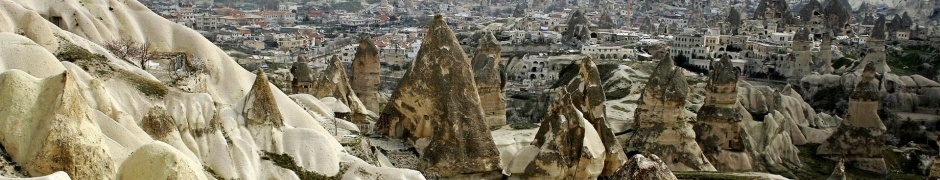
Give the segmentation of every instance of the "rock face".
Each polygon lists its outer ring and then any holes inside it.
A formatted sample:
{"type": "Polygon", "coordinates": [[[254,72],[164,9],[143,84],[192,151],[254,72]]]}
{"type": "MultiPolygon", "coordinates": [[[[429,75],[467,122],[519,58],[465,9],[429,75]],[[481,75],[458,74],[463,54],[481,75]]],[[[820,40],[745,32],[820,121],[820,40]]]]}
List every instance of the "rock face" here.
{"type": "Polygon", "coordinates": [[[486,173],[497,173],[499,161],[498,154],[488,127],[482,120],[485,118],[469,61],[458,43],[453,33],[446,24],[442,16],[438,15],[434,18],[429,27],[429,31],[417,55],[410,68],[403,77],[376,125],[376,133],[406,139],[417,148],[421,161],[418,168],[428,176],[453,177],[464,175],[486,173]]]}
{"type": "MultiPolygon", "coordinates": [[[[706,89],[705,103],[699,110],[696,116],[697,120],[694,128],[696,136],[696,141],[701,147],[704,154],[717,169],[722,171],[749,169],[735,167],[735,165],[742,165],[749,161],[736,158],[722,158],[724,153],[731,154],[741,153],[745,151],[745,134],[743,133],[742,116],[738,108],[737,87],[738,81],[740,77],[727,56],[723,56],[720,61],[714,63],[712,71],[709,75],[709,79],[706,89]]],[[[735,157],[745,157],[740,155],[735,157]]]]}
{"type": "Polygon", "coordinates": [[[359,45],[351,66],[352,76],[351,75],[352,88],[365,106],[366,109],[373,112],[378,112],[379,108],[378,91],[381,85],[380,77],[381,69],[379,54],[379,50],[368,35],[362,34],[359,38],[359,45]]]}
{"type": "Polygon", "coordinates": [[[625,151],[647,152],[662,157],[672,171],[712,171],[716,170],[703,154],[701,148],[695,140],[696,136],[691,124],[686,120],[684,107],[689,89],[682,69],[675,67],[674,62],[668,57],[658,64],[650,78],[641,96],[639,104],[635,112],[634,126],[635,130],[626,140],[625,151]]]}
{"type": "Polygon", "coordinates": [[[135,0],[117,1],[92,0],[74,1],[16,1],[0,1],[0,56],[0,142],[10,161],[20,166],[25,176],[39,176],[59,172],[77,179],[118,179],[120,174],[142,174],[131,172],[128,168],[159,174],[166,168],[194,173],[197,177],[181,176],[177,179],[200,179],[199,174],[211,174],[218,179],[294,179],[316,175],[359,179],[373,179],[377,176],[392,179],[422,179],[420,172],[403,169],[376,167],[348,154],[334,135],[323,128],[327,120],[318,109],[330,109],[308,94],[311,103],[301,106],[260,76],[245,70],[223,51],[195,31],[176,24],[146,9],[145,5],[135,0]],[[159,81],[169,75],[158,73],[153,74],[138,67],[133,60],[121,59],[102,45],[127,41],[149,45],[155,52],[185,55],[185,68],[175,69],[182,78],[176,83],[159,81]],[[175,165],[148,165],[131,154],[156,141],[164,142],[178,152],[158,153],[167,156],[147,159],[167,160],[175,165]],[[196,162],[194,166],[177,163],[182,158],[196,162]],[[266,159],[267,154],[279,154],[288,158],[266,159]]]}
{"type": "Polygon", "coordinates": [[[184,154],[170,145],[160,142],[154,142],[154,143],[146,145],[133,152],[122,165],[118,174],[118,179],[184,179],[203,180],[207,179],[204,172],[198,170],[202,169],[198,163],[191,160],[184,154]]]}
{"type": "Polygon", "coordinates": [[[589,22],[582,12],[580,10],[576,10],[575,12],[571,14],[569,18],[567,23],[567,27],[566,31],[562,34],[564,42],[568,44],[575,45],[579,46],[590,40],[591,36],[590,37],[591,31],[589,28],[589,22]]]}
{"type": "Polygon", "coordinates": [[[4,124],[0,130],[0,142],[13,161],[18,162],[27,176],[39,176],[51,174],[57,171],[66,171],[72,178],[81,179],[113,179],[117,169],[115,160],[111,158],[111,151],[106,142],[105,135],[98,131],[93,119],[86,113],[89,108],[82,98],[76,81],[72,76],[66,73],[38,80],[19,70],[0,74],[0,101],[0,123],[4,124]]]}
{"type": "Polygon", "coordinates": [[[478,88],[481,104],[484,110],[487,126],[506,125],[506,104],[507,98],[505,93],[506,79],[504,70],[501,65],[500,52],[500,47],[497,40],[491,32],[483,32],[479,43],[480,45],[478,49],[474,54],[472,58],[471,64],[474,74],[474,80],[478,88]]]}
{"type": "Polygon", "coordinates": [[[842,157],[851,164],[859,168],[877,172],[887,172],[887,168],[883,157],[884,137],[886,134],[886,127],[877,114],[881,97],[878,87],[879,82],[875,78],[875,69],[872,65],[868,65],[863,72],[862,79],[850,95],[848,114],[845,121],[842,124],[818,149],[817,154],[834,157],[842,157]]]}
{"type": "Polygon", "coordinates": [[[873,64],[875,69],[877,73],[883,74],[890,71],[886,61],[885,44],[885,40],[887,36],[886,23],[884,16],[880,16],[876,21],[872,30],[868,40],[866,42],[867,49],[863,59],[863,63],[860,63],[857,69],[864,68],[866,64],[873,64]]]}
{"type": "Polygon", "coordinates": [[[350,111],[350,121],[358,125],[360,129],[371,123],[367,119],[369,112],[360,100],[351,87],[344,68],[339,57],[333,55],[328,66],[321,75],[315,82],[311,94],[318,98],[333,97],[349,107],[350,111]]]}
{"type": "Polygon", "coordinates": [[[672,173],[663,161],[657,155],[649,155],[649,157],[639,154],[638,154],[631,157],[627,163],[622,167],[612,179],[619,180],[677,180],[676,176],[672,173]]]}
{"type": "Polygon", "coordinates": [[[519,177],[559,179],[573,178],[578,179],[587,179],[601,177],[611,177],[627,161],[621,146],[616,139],[607,122],[604,102],[605,100],[597,66],[588,57],[581,61],[580,75],[570,81],[568,85],[555,90],[558,93],[539,129],[534,141],[517,153],[507,169],[508,174],[519,177]]]}
{"type": "Polygon", "coordinates": [[[278,152],[281,150],[279,145],[283,134],[279,129],[284,126],[284,118],[281,114],[278,106],[263,70],[259,70],[256,75],[255,81],[244,102],[244,106],[241,112],[245,120],[245,125],[257,144],[264,150],[272,150],[278,152]]]}

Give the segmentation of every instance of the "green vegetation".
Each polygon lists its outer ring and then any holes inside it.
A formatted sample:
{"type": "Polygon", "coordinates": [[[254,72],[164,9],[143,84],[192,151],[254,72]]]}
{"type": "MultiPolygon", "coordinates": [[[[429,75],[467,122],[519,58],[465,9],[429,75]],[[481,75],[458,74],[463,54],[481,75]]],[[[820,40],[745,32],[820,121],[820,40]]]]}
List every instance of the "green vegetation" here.
{"type": "Polygon", "coordinates": [[[71,43],[63,38],[59,37],[59,41],[64,43],[60,43],[60,47],[55,55],[60,61],[64,61],[73,62],[84,60],[95,61],[107,61],[106,57],[103,55],[91,53],[91,52],[81,47],[71,43]]]}
{"type": "Polygon", "coordinates": [[[120,78],[132,85],[138,90],[148,96],[162,98],[169,92],[169,89],[163,84],[161,82],[149,79],[135,73],[122,69],[115,69],[116,77],[120,78]]]}
{"type": "Polygon", "coordinates": [[[341,179],[344,172],[348,169],[348,165],[341,163],[340,166],[340,170],[337,174],[333,176],[329,176],[318,174],[314,172],[305,171],[301,166],[297,165],[293,158],[286,154],[278,154],[264,151],[262,157],[263,160],[268,160],[272,161],[275,165],[292,171],[296,173],[300,179],[305,180],[337,180],[341,179]]]}
{"type": "Polygon", "coordinates": [[[832,66],[834,69],[838,69],[844,66],[850,65],[856,58],[850,58],[846,56],[838,59],[832,62],[832,66]]]}
{"type": "Polygon", "coordinates": [[[495,131],[500,129],[504,126],[500,125],[496,125],[498,126],[492,126],[490,127],[490,131],[495,131]]]}
{"type": "Polygon", "coordinates": [[[626,112],[631,112],[629,111],[625,108],[620,106],[614,105],[613,104],[612,108],[619,111],[626,112]]]}
{"type": "Polygon", "coordinates": [[[204,164],[203,166],[204,170],[205,171],[215,179],[220,180],[225,180],[225,178],[224,178],[219,175],[210,167],[204,164]]]}
{"type": "Polygon", "coordinates": [[[931,57],[937,57],[940,53],[935,49],[929,46],[903,46],[901,51],[896,50],[893,48],[888,48],[886,54],[886,60],[891,69],[892,73],[895,73],[899,75],[912,75],[917,74],[920,66],[925,63],[936,63],[936,59],[931,61],[931,57]]]}
{"type": "Polygon", "coordinates": [[[512,123],[514,124],[510,124],[510,127],[517,130],[525,129],[529,129],[538,128],[539,126],[539,125],[532,123],[512,123]]]}
{"type": "MultiPolygon", "coordinates": [[[[800,151],[799,156],[802,163],[802,167],[794,172],[796,176],[796,179],[825,179],[830,176],[837,162],[833,160],[827,159],[825,157],[816,155],[816,151],[819,145],[820,144],[808,144],[806,145],[797,146],[800,151]]],[[[900,179],[904,180],[909,179],[914,179],[921,180],[926,179],[926,177],[912,174],[902,174],[892,173],[899,170],[889,166],[889,171],[893,171],[886,175],[875,172],[868,171],[852,167],[845,167],[846,174],[848,179],[900,179]]],[[[890,161],[888,156],[886,156],[886,161],[890,161]]]]}

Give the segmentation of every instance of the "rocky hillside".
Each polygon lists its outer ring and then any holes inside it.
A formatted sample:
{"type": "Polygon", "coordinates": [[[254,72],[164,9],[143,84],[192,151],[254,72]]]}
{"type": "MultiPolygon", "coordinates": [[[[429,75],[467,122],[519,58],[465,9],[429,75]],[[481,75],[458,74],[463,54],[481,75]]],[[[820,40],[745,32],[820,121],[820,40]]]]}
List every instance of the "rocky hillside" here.
{"type": "Polygon", "coordinates": [[[343,131],[328,131],[323,125],[329,123],[333,108],[315,98],[298,96],[292,99],[268,82],[267,78],[244,70],[221,50],[196,32],[158,16],[137,1],[69,0],[9,1],[0,1],[0,68],[0,142],[16,169],[14,176],[65,178],[64,174],[75,179],[111,179],[129,177],[150,179],[313,179],[333,177],[373,179],[423,179],[418,171],[377,166],[349,153],[334,136],[358,130],[355,126],[342,126],[343,131]],[[121,41],[146,44],[154,53],[183,56],[184,75],[178,77],[175,83],[162,82],[142,68],[139,60],[116,55],[104,47],[108,44],[121,41]]]}

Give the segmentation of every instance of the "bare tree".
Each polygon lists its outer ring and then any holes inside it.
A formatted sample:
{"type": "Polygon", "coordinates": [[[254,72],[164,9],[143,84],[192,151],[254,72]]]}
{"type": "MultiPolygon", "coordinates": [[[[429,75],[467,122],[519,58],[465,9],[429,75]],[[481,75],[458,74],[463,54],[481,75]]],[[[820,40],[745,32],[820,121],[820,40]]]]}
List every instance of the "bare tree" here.
{"type": "Polygon", "coordinates": [[[157,58],[158,53],[157,53],[151,48],[149,43],[139,43],[134,41],[126,40],[120,41],[112,41],[107,43],[105,47],[118,57],[133,64],[134,60],[138,61],[140,67],[145,70],[147,70],[146,63],[157,58]]]}

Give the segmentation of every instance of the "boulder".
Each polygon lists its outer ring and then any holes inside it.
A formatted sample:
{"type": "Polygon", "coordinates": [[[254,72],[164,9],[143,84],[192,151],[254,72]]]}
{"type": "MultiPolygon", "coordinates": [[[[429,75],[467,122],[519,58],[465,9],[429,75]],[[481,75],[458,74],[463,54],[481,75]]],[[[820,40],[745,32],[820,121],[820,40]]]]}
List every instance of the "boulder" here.
{"type": "Polygon", "coordinates": [[[648,157],[641,154],[636,154],[630,158],[628,162],[620,169],[612,179],[617,180],[677,180],[676,176],[672,173],[664,162],[657,156],[652,154],[648,157]]]}
{"type": "Polygon", "coordinates": [[[203,180],[207,179],[202,166],[196,162],[188,158],[184,154],[168,144],[157,141],[141,147],[132,153],[128,159],[123,162],[118,173],[118,179],[182,179],[203,180]]]}
{"type": "Polygon", "coordinates": [[[828,180],[847,180],[845,171],[844,162],[843,160],[840,160],[838,164],[834,167],[834,169],[832,173],[827,179],[828,180]]]}

